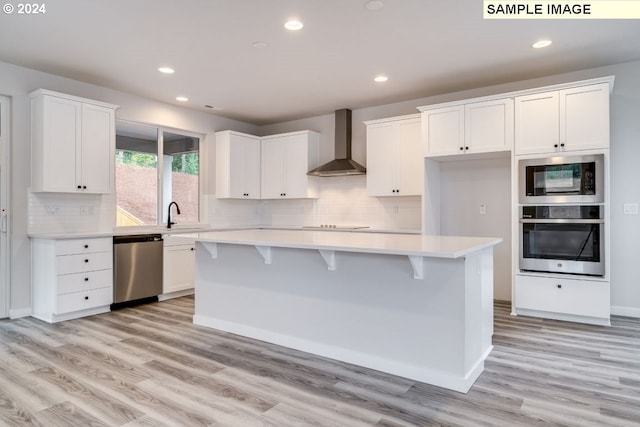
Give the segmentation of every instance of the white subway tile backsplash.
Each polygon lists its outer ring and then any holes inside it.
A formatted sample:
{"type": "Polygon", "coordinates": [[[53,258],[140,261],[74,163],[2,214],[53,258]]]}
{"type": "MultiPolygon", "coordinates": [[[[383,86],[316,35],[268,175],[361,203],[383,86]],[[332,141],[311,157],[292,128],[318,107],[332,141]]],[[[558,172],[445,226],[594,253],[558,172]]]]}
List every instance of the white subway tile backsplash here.
{"type": "Polygon", "coordinates": [[[111,231],[115,222],[115,196],[109,195],[70,194],[60,193],[34,193],[28,192],[28,233],[42,233],[111,231]]]}

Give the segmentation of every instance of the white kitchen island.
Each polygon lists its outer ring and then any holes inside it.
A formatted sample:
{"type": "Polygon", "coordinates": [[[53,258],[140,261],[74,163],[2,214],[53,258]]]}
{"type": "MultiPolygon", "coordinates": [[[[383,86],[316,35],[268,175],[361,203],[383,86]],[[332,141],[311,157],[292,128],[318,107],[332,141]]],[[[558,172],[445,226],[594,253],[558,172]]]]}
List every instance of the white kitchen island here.
{"type": "Polygon", "coordinates": [[[378,370],[466,393],[484,368],[484,361],[492,348],[493,320],[493,246],[501,242],[499,238],[433,236],[421,235],[260,229],[199,233],[196,246],[195,303],[194,323],[378,370]]]}

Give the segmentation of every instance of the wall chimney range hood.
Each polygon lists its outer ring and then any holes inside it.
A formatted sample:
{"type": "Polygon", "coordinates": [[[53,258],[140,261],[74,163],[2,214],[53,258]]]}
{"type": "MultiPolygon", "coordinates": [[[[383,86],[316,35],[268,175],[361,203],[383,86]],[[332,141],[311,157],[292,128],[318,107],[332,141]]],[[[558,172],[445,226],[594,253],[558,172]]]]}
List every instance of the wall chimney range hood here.
{"type": "Polygon", "coordinates": [[[335,112],[335,159],[306,173],[311,176],[329,177],[334,176],[361,175],[366,174],[366,168],[351,159],[351,142],[352,122],[350,109],[342,109],[335,112]]]}

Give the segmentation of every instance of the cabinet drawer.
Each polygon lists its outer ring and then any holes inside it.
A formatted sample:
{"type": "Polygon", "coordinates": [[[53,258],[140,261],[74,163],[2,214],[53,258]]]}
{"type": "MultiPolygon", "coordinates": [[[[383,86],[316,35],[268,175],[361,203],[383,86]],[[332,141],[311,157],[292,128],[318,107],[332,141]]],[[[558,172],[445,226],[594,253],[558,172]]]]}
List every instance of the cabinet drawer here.
{"type": "Polygon", "coordinates": [[[518,308],[592,317],[608,318],[610,314],[610,288],[608,282],[568,279],[561,279],[531,276],[518,276],[516,278],[516,307],[518,308]]]}
{"type": "Polygon", "coordinates": [[[57,275],[61,275],[91,271],[110,269],[112,269],[113,259],[112,252],[100,252],[98,253],[91,253],[75,255],[65,255],[56,257],[57,269],[57,275]]]}
{"type": "Polygon", "coordinates": [[[102,288],[60,295],[57,298],[57,309],[55,314],[61,314],[103,306],[112,304],[113,298],[113,291],[112,287],[102,288]]]}
{"type": "Polygon", "coordinates": [[[89,238],[85,239],[68,239],[56,241],[56,255],[66,255],[87,253],[112,251],[112,238],[89,238]]]}
{"type": "Polygon", "coordinates": [[[57,277],[58,295],[75,292],[100,288],[107,287],[111,287],[113,283],[113,273],[112,269],[105,269],[107,270],[102,270],[62,275],[57,277]]]}

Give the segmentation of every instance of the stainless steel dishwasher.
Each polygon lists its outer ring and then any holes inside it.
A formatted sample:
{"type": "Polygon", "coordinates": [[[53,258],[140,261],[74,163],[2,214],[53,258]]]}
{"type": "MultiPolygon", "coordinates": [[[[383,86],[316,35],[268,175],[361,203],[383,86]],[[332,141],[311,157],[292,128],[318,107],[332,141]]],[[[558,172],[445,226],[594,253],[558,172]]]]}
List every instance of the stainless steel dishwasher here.
{"type": "Polygon", "coordinates": [[[163,285],[163,240],[161,234],[149,234],[147,235],[136,235],[114,236],[113,240],[114,246],[114,301],[110,308],[115,309],[130,305],[157,300],[157,296],[162,293],[163,285]]]}

